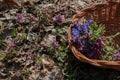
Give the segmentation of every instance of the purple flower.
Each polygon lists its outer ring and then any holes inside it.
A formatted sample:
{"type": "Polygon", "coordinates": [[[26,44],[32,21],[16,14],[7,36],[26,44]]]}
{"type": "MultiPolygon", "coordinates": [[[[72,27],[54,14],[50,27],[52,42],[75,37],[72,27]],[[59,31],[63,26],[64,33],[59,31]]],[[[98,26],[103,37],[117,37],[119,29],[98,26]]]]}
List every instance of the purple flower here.
{"type": "Polygon", "coordinates": [[[85,37],[84,39],[81,40],[81,43],[85,45],[86,41],[85,37]]]}
{"type": "Polygon", "coordinates": [[[62,22],[62,15],[61,14],[57,14],[54,18],[54,21],[58,23],[61,22],[62,22]]]}
{"type": "Polygon", "coordinates": [[[79,26],[77,27],[80,32],[84,31],[83,30],[83,26],[79,26]]]}
{"type": "Polygon", "coordinates": [[[103,45],[104,47],[104,41],[101,39],[97,39],[96,42],[97,45],[102,47],[103,45]]]}
{"type": "Polygon", "coordinates": [[[92,20],[88,20],[86,24],[89,25],[95,21],[92,20]]]}
{"type": "Polygon", "coordinates": [[[84,25],[80,25],[76,28],[79,30],[80,34],[85,35],[83,34],[89,33],[90,28],[91,27],[85,24],[84,25]]]}
{"type": "Polygon", "coordinates": [[[115,60],[119,61],[120,59],[120,52],[116,50],[115,54],[112,55],[114,56],[112,56],[114,60],[115,60]]]}
{"type": "Polygon", "coordinates": [[[88,57],[92,59],[101,59],[102,49],[100,47],[92,46],[91,45],[90,54],[88,54],[88,57]]]}
{"type": "Polygon", "coordinates": [[[72,35],[76,36],[80,34],[79,30],[75,29],[77,28],[72,28],[72,35]]]}
{"type": "Polygon", "coordinates": [[[35,58],[35,54],[34,56],[33,51],[28,51],[27,54],[27,58],[30,59],[34,59],[35,58]]]}
{"type": "Polygon", "coordinates": [[[22,22],[20,21],[24,19],[24,15],[21,13],[19,14],[17,14],[16,19],[16,23],[20,24],[18,23],[22,22]]]}
{"type": "Polygon", "coordinates": [[[88,25],[83,25],[84,33],[89,33],[90,26],[88,25]]]}
{"type": "Polygon", "coordinates": [[[59,47],[59,42],[55,40],[53,42],[54,47],[57,47],[55,48],[59,47]]]}
{"type": "Polygon", "coordinates": [[[76,40],[77,44],[77,45],[82,46],[83,44],[82,43],[82,39],[79,37],[77,37],[77,42],[76,40]]]}
{"type": "Polygon", "coordinates": [[[79,34],[83,34],[89,33],[90,28],[90,24],[94,21],[93,20],[89,20],[85,23],[87,24],[81,24],[78,22],[76,22],[72,23],[72,27],[75,28],[77,28],[72,30],[73,32],[73,34],[78,35],[78,34],[77,34],[79,30],[79,34]],[[76,31],[76,29],[77,29],[77,30],[76,31]]]}
{"type": "Polygon", "coordinates": [[[82,25],[77,26],[78,31],[79,29],[80,34],[84,34],[89,33],[90,27],[89,25],[84,24],[82,25]]]}
{"type": "Polygon", "coordinates": [[[73,36],[72,34],[72,37],[71,42],[74,43],[76,42],[77,38],[77,36],[73,36]]]}
{"type": "Polygon", "coordinates": [[[13,47],[17,45],[12,41],[8,41],[7,43],[9,47],[13,47]]]}
{"type": "Polygon", "coordinates": [[[35,21],[35,17],[34,16],[30,16],[30,22],[31,22],[35,21]]]}

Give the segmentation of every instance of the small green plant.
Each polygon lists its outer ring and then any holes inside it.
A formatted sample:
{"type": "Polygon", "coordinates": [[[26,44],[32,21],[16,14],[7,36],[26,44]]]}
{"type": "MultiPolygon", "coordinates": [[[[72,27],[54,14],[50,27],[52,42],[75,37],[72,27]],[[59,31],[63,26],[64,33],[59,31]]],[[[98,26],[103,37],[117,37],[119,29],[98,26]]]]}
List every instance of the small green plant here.
{"type": "Polygon", "coordinates": [[[16,37],[17,36],[17,32],[15,28],[12,30],[12,37],[16,37]]]}
{"type": "Polygon", "coordinates": [[[105,31],[105,26],[101,24],[99,26],[95,21],[92,25],[91,23],[90,30],[90,34],[93,36],[89,39],[91,40],[95,40],[99,38],[104,35],[105,31]]]}
{"type": "Polygon", "coordinates": [[[24,70],[23,69],[22,73],[24,76],[28,76],[29,72],[30,71],[24,70]]]}
{"type": "Polygon", "coordinates": [[[114,38],[120,34],[119,32],[117,33],[114,35],[113,35],[106,37],[105,43],[106,43],[103,48],[104,54],[102,55],[102,59],[105,60],[112,60],[113,59],[111,55],[113,55],[115,53],[116,49],[119,49],[119,46],[114,44],[114,38]]]}
{"type": "Polygon", "coordinates": [[[0,53],[0,61],[4,60],[6,56],[6,54],[4,53],[0,53]]]}

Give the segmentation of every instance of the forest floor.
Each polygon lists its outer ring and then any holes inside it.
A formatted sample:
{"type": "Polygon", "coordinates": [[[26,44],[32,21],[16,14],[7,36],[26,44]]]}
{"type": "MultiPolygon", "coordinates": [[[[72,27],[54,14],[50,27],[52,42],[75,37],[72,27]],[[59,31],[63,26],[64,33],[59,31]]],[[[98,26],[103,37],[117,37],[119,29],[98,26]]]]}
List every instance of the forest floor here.
{"type": "Polygon", "coordinates": [[[68,43],[67,32],[68,34],[68,29],[72,20],[72,17],[82,9],[85,7],[92,5],[94,3],[98,2],[100,3],[106,1],[104,0],[17,0],[12,2],[12,0],[2,0],[4,1],[0,1],[0,80],[120,80],[120,72],[112,69],[109,69],[99,68],[86,63],[80,62],[73,54],[69,48],[68,43]],[[61,20],[59,24],[56,19],[61,20]]]}

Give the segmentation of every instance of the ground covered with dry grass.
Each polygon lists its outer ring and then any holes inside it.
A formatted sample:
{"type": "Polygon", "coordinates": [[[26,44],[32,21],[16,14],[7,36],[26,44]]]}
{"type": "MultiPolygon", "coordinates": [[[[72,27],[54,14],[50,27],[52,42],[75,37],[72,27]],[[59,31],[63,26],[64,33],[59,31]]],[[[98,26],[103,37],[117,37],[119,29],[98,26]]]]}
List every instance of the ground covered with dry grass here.
{"type": "Polygon", "coordinates": [[[83,8],[96,2],[103,2],[106,0],[42,0],[44,1],[38,0],[17,0],[13,2],[11,1],[13,0],[5,0],[3,1],[1,0],[0,4],[0,80],[119,80],[120,78],[120,72],[115,70],[109,69],[104,69],[89,65],[89,64],[78,61],[74,56],[70,49],[69,49],[67,37],[68,28],[70,25],[72,18],[72,16],[78,12],[83,8]]]}

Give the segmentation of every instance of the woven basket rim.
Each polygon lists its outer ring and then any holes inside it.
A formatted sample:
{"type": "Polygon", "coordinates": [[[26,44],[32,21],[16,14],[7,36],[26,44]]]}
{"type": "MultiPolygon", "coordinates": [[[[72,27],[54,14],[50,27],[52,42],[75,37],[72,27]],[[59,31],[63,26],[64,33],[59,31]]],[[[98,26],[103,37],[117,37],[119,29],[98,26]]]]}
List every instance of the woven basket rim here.
{"type": "Polygon", "coordinates": [[[85,8],[81,9],[78,13],[77,11],[77,14],[73,15],[72,21],[74,22],[75,21],[79,21],[79,19],[83,17],[86,13],[88,11],[91,9],[93,9],[91,11],[96,9],[98,7],[106,7],[110,5],[108,4],[120,4],[120,2],[116,2],[112,1],[113,2],[109,2],[99,3],[94,3],[94,5],[90,5],[85,8]],[[78,19],[78,17],[79,17],[79,18],[78,19]]]}

